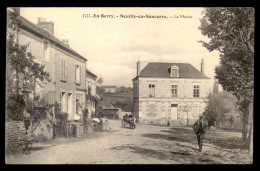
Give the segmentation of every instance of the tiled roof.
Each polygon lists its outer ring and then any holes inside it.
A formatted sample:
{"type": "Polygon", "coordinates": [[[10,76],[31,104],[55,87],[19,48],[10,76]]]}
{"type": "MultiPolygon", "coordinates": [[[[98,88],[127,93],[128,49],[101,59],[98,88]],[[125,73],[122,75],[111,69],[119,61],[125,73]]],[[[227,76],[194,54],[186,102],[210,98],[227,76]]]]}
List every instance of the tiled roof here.
{"type": "Polygon", "coordinates": [[[69,47],[67,46],[58,39],[53,35],[47,31],[32,23],[26,19],[21,16],[19,18],[21,24],[21,28],[22,28],[42,38],[43,37],[56,44],[56,46],[58,46],[64,50],[84,60],[88,60],[82,56],[69,47]]]}
{"type": "MultiPolygon", "coordinates": [[[[190,64],[186,63],[167,63],[153,62],[149,62],[140,73],[139,77],[147,77],[166,78],[173,78],[171,77],[170,76],[170,70],[169,68],[174,65],[178,66],[179,70],[179,77],[177,78],[189,78],[206,79],[210,79],[190,64]]],[[[175,76],[174,78],[176,78],[175,76]]]]}
{"type": "Polygon", "coordinates": [[[86,72],[91,75],[95,77],[98,77],[96,75],[91,72],[91,71],[86,68],[86,72]]]}
{"type": "Polygon", "coordinates": [[[97,105],[97,107],[106,108],[110,108],[108,109],[115,108],[107,99],[103,99],[100,101],[99,102],[97,105]]]}
{"type": "Polygon", "coordinates": [[[116,88],[116,86],[110,85],[105,85],[100,87],[104,88],[116,88]]]}

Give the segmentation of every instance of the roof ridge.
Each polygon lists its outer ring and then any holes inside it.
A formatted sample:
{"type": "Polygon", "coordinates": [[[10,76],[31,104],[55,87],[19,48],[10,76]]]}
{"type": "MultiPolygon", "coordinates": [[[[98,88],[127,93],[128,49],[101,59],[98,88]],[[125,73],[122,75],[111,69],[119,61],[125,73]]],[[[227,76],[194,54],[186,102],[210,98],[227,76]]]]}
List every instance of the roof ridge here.
{"type": "Polygon", "coordinates": [[[169,72],[166,67],[165,65],[168,65],[175,64],[179,66],[179,77],[177,78],[190,78],[207,79],[211,79],[208,77],[199,71],[199,70],[189,63],[175,63],[157,62],[148,62],[148,64],[143,68],[138,77],[146,77],[171,78],[169,72]]]}
{"type": "Polygon", "coordinates": [[[44,29],[43,29],[36,24],[33,23],[25,18],[21,16],[20,17],[20,21],[21,25],[26,28],[36,33],[39,34],[44,37],[51,40],[53,42],[59,45],[63,48],[67,49],[67,51],[71,51],[69,52],[79,57],[85,59],[83,60],[88,60],[70,47],[68,47],[58,38],[44,29]],[[31,27],[33,26],[34,28],[31,27]],[[44,33],[41,33],[42,32],[44,33]]]}
{"type": "Polygon", "coordinates": [[[169,64],[189,64],[192,65],[190,63],[186,63],[185,61],[185,63],[177,62],[148,62],[148,64],[151,63],[156,63],[169,64]]]}

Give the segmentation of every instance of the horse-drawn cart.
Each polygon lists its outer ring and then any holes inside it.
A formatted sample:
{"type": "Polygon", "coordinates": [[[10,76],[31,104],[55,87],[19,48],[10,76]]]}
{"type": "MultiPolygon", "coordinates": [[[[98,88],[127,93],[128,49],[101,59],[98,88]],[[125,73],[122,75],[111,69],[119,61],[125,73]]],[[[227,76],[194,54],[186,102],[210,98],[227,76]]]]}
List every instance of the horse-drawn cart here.
{"type": "Polygon", "coordinates": [[[136,125],[135,127],[135,118],[131,115],[125,115],[124,117],[123,115],[122,126],[123,128],[130,127],[131,129],[135,129],[136,125]]]}

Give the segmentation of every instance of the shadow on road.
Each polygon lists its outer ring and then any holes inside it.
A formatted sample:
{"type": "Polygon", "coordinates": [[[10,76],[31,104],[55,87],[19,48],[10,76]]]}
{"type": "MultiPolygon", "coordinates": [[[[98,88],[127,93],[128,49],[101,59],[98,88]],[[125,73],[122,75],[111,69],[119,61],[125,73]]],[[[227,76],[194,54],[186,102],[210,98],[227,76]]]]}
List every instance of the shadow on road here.
{"type": "MultiPolygon", "coordinates": [[[[246,144],[240,137],[236,137],[230,133],[224,131],[220,132],[208,131],[205,135],[204,142],[212,144],[221,148],[234,149],[246,149],[246,144]]],[[[188,143],[197,144],[197,140],[196,136],[192,130],[184,128],[169,128],[169,130],[161,130],[161,132],[166,133],[168,134],[152,134],[154,133],[148,134],[144,134],[141,136],[156,139],[163,139],[171,141],[187,142],[188,143]]]]}
{"type": "Polygon", "coordinates": [[[208,160],[200,161],[198,157],[191,154],[184,153],[182,152],[174,151],[168,150],[170,151],[161,151],[150,149],[143,148],[136,146],[132,147],[129,147],[133,150],[132,152],[136,153],[148,158],[151,157],[161,160],[171,160],[178,163],[183,164],[195,164],[199,163],[203,164],[213,164],[216,163],[212,160],[208,160]],[[190,157],[187,157],[188,156],[190,157]]]}
{"type": "Polygon", "coordinates": [[[32,146],[31,151],[34,151],[41,150],[45,148],[45,146],[35,146],[37,147],[32,146]]]}

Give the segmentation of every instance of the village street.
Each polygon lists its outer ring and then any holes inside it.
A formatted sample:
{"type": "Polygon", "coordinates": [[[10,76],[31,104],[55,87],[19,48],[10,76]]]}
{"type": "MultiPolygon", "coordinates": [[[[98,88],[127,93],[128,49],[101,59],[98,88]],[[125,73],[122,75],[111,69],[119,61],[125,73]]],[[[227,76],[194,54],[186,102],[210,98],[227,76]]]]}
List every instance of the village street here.
{"type": "Polygon", "coordinates": [[[55,139],[52,143],[38,144],[37,143],[33,144],[33,149],[31,155],[24,155],[22,154],[10,156],[6,156],[6,163],[9,164],[247,164],[251,163],[246,150],[242,148],[241,137],[240,139],[241,133],[237,133],[220,130],[208,130],[205,136],[203,150],[200,154],[197,149],[198,149],[196,137],[193,133],[191,128],[181,127],[173,127],[149,125],[137,125],[136,129],[121,128],[121,120],[109,120],[111,131],[96,133],[91,136],[67,139],[55,139]]]}

